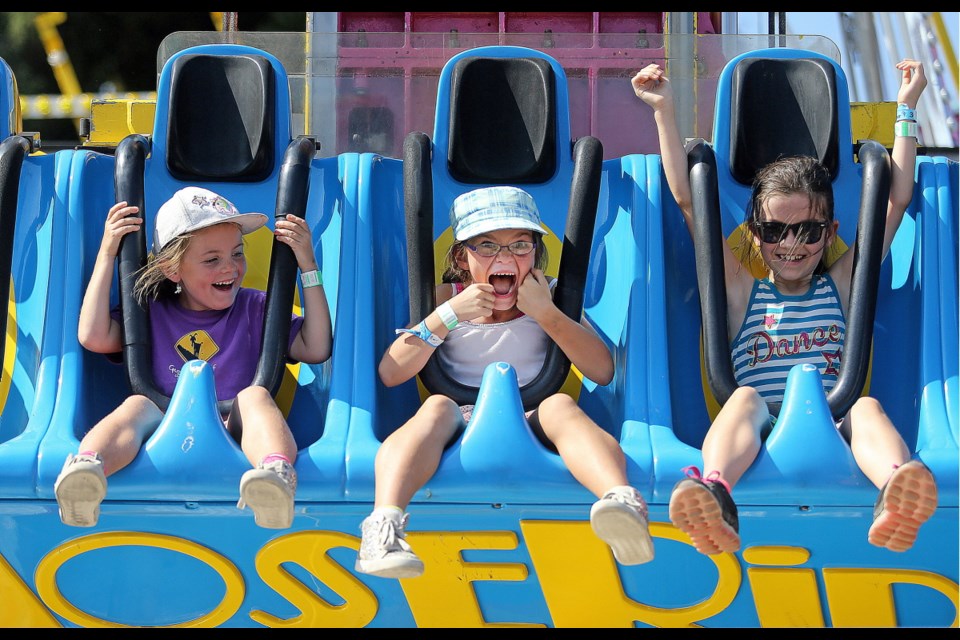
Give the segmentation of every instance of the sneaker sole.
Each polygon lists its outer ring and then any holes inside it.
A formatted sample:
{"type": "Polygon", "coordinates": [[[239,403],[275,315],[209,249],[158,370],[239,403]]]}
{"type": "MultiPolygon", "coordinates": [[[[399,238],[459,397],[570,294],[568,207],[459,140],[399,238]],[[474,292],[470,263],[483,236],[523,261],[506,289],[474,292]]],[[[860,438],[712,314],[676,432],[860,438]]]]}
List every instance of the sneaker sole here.
{"type": "Polygon", "coordinates": [[[400,558],[386,558],[378,560],[362,560],[358,558],[355,563],[355,570],[361,573],[384,578],[412,578],[421,576],[424,571],[424,565],[418,558],[402,557],[400,558]]]}
{"type": "Polygon", "coordinates": [[[69,526],[82,527],[94,527],[98,522],[100,505],[106,494],[106,484],[100,475],[92,470],[76,469],[57,482],[55,488],[56,499],[59,507],[59,512],[62,523],[69,526]]]}
{"type": "Polygon", "coordinates": [[[292,525],[294,514],[293,500],[285,483],[274,472],[268,472],[264,476],[251,478],[241,483],[240,491],[241,499],[253,512],[256,524],[262,528],[275,529],[283,529],[288,528],[292,525]]]}
{"type": "Polygon", "coordinates": [[[698,483],[692,481],[681,483],[672,493],[669,505],[669,518],[674,525],[689,536],[697,551],[707,555],[738,551],[740,547],[740,538],[738,533],[724,521],[719,503],[708,489],[698,483]]]}
{"type": "Polygon", "coordinates": [[[611,547],[615,559],[622,565],[639,565],[654,559],[654,548],[648,525],[641,515],[628,506],[611,499],[597,501],[591,509],[590,524],[595,534],[611,547]]]}
{"type": "Polygon", "coordinates": [[[938,500],[936,483],[930,472],[921,465],[906,463],[891,478],[886,488],[881,513],[873,523],[868,533],[868,541],[873,545],[897,552],[906,551],[912,547],[916,539],[920,526],[932,516],[936,509],[938,500]]]}

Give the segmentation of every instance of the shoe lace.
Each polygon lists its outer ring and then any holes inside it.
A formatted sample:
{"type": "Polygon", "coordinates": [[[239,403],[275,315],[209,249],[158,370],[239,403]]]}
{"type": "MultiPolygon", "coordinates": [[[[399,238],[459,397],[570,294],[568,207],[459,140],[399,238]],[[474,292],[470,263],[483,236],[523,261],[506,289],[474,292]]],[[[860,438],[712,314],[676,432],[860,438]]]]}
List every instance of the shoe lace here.
{"type": "Polygon", "coordinates": [[[408,514],[404,514],[399,521],[389,517],[385,517],[380,520],[378,524],[377,535],[377,540],[381,548],[389,550],[402,549],[402,546],[399,541],[404,539],[404,529],[409,518],[408,514]]]}
{"type": "Polygon", "coordinates": [[[295,493],[297,486],[297,475],[292,465],[282,460],[277,460],[261,465],[261,468],[275,472],[290,488],[295,493]]]}
{"type": "Polygon", "coordinates": [[[647,518],[648,508],[644,500],[635,489],[628,487],[623,488],[618,488],[609,492],[602,497],[605,499],[613,499],[633,508],[647,518]]]}
{"type": "Polygon", "coordinates": [[[731,489],[728,483],[720,476],[720,472],[716,470],[712,471],[705,476],[702,475],[698,467],[692,465],[682,469],[687,476],[691,478],[703,481],[705,483],[716,483],[720,484],[730,493],[731,489]]]}

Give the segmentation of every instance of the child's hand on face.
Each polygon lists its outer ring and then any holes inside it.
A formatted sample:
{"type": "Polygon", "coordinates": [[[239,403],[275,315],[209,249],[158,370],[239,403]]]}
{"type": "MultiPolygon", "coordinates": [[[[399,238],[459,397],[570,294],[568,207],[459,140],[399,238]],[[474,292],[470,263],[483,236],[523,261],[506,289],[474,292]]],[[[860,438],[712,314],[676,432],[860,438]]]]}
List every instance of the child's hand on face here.
{"type": "Polygon", "coordinates": [[[927,83],[923,67],[921,62],[910,59],[904,59],[897,64],[896,68],[902,72],[901,84],[898,93],[898,103],[905,104],[911,109],[915,109],[918,103],[920,97],[927,83]]]}
{"type": "Polygon", "coordinates": [[[548,281],[542,270],[532,268],[518,288],[517,305],[519,310],[535,319],[540,318],[543,311],[551,307],[553,303],[548,281]]]}
{"type": "Polygon", "coordinates": [[[469,321],[482,317],[490,317],[493,312],[495,298],[493,285],[486,283],[475,283],[468,286],[461,292],[450,299],[449,303],[460,320],[469,321]]]}
{"type": "Polygon", "coordinates": [[[672,102],[672,89],[668,80],[658,64],[650,64],[635,75],[630,81],[636,95],[648,105],[656,111],[663,106],[672,102]]]}
{"type": "Polygon", "coordinates": [[[312,240],[311,230],[305,220],[292,214],[287,214],[285,219],[277,219],[274,235],[280,241],[290,246],[296,257],[299,267],[302,272],[316,269],[317,267],[312,240]]]}
{"type": "Polygon", "coordinates": [[[127,206],[127,202],[122,201],[115,204],[110,208],[105,224],[101,247],[101,252],[110,257],[117,257],[121,240],[127,234],[138,231],[143,221],[141,217],[137,217],[133,215],[139,212],[139,208],[135,206],[127,206]]]}

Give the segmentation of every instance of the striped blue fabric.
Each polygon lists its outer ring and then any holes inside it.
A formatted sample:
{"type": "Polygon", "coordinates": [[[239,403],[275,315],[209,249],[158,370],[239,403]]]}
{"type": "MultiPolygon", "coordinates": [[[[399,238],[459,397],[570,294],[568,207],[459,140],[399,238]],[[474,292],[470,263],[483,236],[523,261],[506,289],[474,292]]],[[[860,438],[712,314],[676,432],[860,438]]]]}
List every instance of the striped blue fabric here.
{"type": "Polygon", "coordinates": [[[548,233],[542,226],[538,209],[532,196],[524,190],[509,186],[494,186],[474,190],[458,196],[451,207],[450,219],[456,241],[467,240],[482,234],[504,229],[527,229],[544,235],[548,233]]]}
{"type": "Polygon", "coordinates": [[[825,393],[836,385],[845,333],[845,323],[835,283],[828,275],[822,275],[814,278],[807,293],[799,296],[782,295],[768,280],[757,280],[754,285],[744,322],[732,343],[732,359],[735,378],[740,386],[752,386],[768,402],[782,402],[787,375],[793,366],[807,363],[816,365],[823,379],[825,393]]]}

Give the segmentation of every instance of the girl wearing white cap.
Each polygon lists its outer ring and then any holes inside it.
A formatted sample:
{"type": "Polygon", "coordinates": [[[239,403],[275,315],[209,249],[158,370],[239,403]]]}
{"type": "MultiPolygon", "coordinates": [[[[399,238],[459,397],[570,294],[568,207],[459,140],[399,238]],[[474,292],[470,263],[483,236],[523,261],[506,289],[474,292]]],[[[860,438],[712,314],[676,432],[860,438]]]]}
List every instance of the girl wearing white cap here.
{"type": "MultiPolygon", "coordinates": [[[[541,236],[546,234],[533,198],[520,188],[496,186],[465,193],[455,200],[450,213],[455,239],[448,253],[448,268],[435,294],[440,306],[412,328],[401,329],[379,364],[379,375],[386,386],[396,386],[416,376],[435,353],[447,371],[462,384],[478,387],[485,367],[502,360],[515,367],[520,385],[528,384],[541,370],[549,341],[553,340],[583,375],[603,386],[613,380],[614,366],[609,349],[586,322],[574,322],[552,303],[552,281],[543,274],[547,259],[541,236]]],[[[474,407],[461,407],[443,395],[433,395],[425,401],[418,412],[381,444],[376,457],[376,484],[374,512],[361,523],[362,543],[356,563],[357,571],[383,577],[414,577],[423,573],[423,564],[405,540],[406,508],[413,496],[435,473],[444,450],[463,431],[474,407]]],[[[596,534],[611,546],[617,560],[626,565],[645,563],[654,557],[647,519],[647,507],[641,495],[628,484],[624,455],[617,441],[590,419],[570,396],[557,392],[526,415],[537,436],[556,449],[575,478],[600,498],[591,508],[591,524],[596,534]]]]}
{"type": "MultiPolygon", "coordinates": [[[[254,467],[241,477],[239,507],[250,506],[259,527],[284,528],[291,526],[297,477],[293,467],[298,447],[268,389],[250,384],[254,380],[262,336],[266,292],[240,287],[247,269],[243,236],[263,226],[268,218],[260,213],[241,213],[228,200],[204,188],[187,187],[174,194],[157,212],[153,256],[138,276],[134,290],[141,304],[149,304],[154,382],[165,395],[172,395],[180,369],[186,361],[199,358],[212,364],[218,400],[235,400],[225,424],[254,467]]],[[[63,523],[84,528],[96,525],[109,476],[133,462],[143,443],[161,423],[162,412],[149,398],[135,393],[99,422],[81,440],[78,454],[69,456],[54,487],[63,523]]],[[[136,207],[120,201],[109,209],[101,244],[81,308],[78,335],[81,344],[93,353],[119,354],[123,348],[120,309],[110,309],[110,292],[115,262],[122,237],[139,230],[143,222],[136,207]]],[[[315,258],[310,228],[302,218],[290,215],[276,221],[275,238],[291,247],[300,269],[303,286],[304,317],[292,316],[287,357],[306,363],[322,363],[331,353],[331,321],[315,258]]]]}

